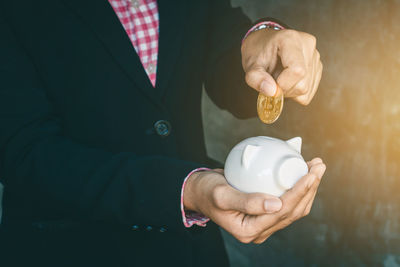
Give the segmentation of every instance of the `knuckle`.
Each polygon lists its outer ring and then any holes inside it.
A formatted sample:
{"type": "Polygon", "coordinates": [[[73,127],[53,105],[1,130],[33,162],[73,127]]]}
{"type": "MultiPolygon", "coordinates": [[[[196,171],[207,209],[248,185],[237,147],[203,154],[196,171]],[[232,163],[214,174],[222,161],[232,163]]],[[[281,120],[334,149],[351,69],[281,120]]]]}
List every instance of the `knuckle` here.
{"type": "Polygon", "coordinates": [[[307,37],[309,40],[313,48],[317,47],[316,46],[317,40],[315,36],[311,34],[308,34],[307,32],[307,37]]]}
{"type": "Polygon", "coordinates": [[[296,101],[299,103],[304,106],[307,106],[311,101],[311,99],[308,99],[310,98],[304,95],[303,95],[298,97],[297,96],[296,101]]]}
{"type": "Polygon", "coordinates": [[[251,243],[253,240],[254,239],[248,236],[237,236],[236,239],[242,243],[247,244],[251,243]]]}
{"type": "Polygon", "coordinates": [[[261,238],[259,238],[253,241],[254,244],[261,244],[265,242],[271,235],[272,234],[268,234],[266,235],[261,238]]]}
{"type": "Polygon", "coordinates": [[[253,87],[257,87],[259,85],[255,84],[258,82],[256,82],[257,78],[255,74],[255,71],[254,70],[250,70],[248,71],[247,71],[245,76],[245,80],[247,84],[253,87]]]}
{"type": "Polygon", "coordinates": [[[299,34],[299,32],[295,30],[291,29],[287,29],[282,31],[281,32],[288,37],[297,37],[299,34]]]}
{"type": "Polygon", "coordinates": [[[286,43],[291,42],[291,41],[299,39],[299,34],[297,31],[290,29],[286,29],[277,32],[277,41],[282,45],[286,43]]]}
{"type": "Polygon", "coordinates": [[[302,86],[297,87],[296,90],[299,95],[305,95],[308,91],[306,87],[302,85],[302,86]]]}
{"type": "Polygon", "coordinates": [[[310,208],[307,208],[304,213],[303,216],[304,217],[309,215],[311,210],[310,208]]]}
{"type": "Polygon", "coordinates": [[[243,239],[239,239],[240,242],[244,244],[249,244],[253,241],[251,240],[253,239],[247,238],[243,239]]]}
{"type": "Polygon", "coordinates": [[[253,242],[253,243],[259,245],[257,244],[261,244],[267,239],[258,239],[254,241],[253,242]]]}
{"type": "Polygon", "coordinates": [[[251,75],[250,72],[246,72],[245,76],[245,80],[247,84],[250,84],[251,79],[251,75]]]}
{"type": "Polygon", "coordinates": [[[225,204],[224,200],[223,202],[223,197],[225,190],[226,190],[224,185],[218,185],[214,187],[212,194],[212,198],[215,205],[216,206],[220,208],[224,208],[225,204]]]}
{"type": "Polygon", "coordinates": [[[316,55],[317,61],[320,61],[321,56],[318,50],[316,50],[316,55]]]}
{"type": "Polygon", "coordinates": [[[292,67],[292,71],[294,75],[301,79],[302,77],[303,79],[306,75],[306,70],[304,66],[300,65],[297,65],[292,67]]]}
{"type": "Polygon", "coordinates": [[[315,157],[312,161],[320,163],[323,163],[323,160],[319,157],[315,157]]]}
{"type": "Polygon", "coordinates": [[[254,213],[255,212],[260,208],[257,207],[260,207],[260,200],[263,198],[257,197],[259,196],[255,193],[251,193],[253,194],[246,194],[243,198],[243,208],[245,213],[250,214],[254,213]]]}

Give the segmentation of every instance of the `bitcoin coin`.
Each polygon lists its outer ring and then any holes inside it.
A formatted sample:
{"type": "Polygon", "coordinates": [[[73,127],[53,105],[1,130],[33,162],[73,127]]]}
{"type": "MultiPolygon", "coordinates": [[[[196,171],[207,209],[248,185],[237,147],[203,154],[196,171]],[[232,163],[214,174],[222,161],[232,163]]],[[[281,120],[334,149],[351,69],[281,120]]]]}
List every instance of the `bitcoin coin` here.
{"type": "Polygon", "coordinates": [[[257,104],[257,109],[258,115],[261,121],[267,124],[271,124],[275,122],[279,117],[281,113],[283,108],[284,98],[282,91],[279,87],[277,90],[278,90],[275,96],[271,97],[270,96],[266,96],[261,93],[258,95],[257,104]]]}

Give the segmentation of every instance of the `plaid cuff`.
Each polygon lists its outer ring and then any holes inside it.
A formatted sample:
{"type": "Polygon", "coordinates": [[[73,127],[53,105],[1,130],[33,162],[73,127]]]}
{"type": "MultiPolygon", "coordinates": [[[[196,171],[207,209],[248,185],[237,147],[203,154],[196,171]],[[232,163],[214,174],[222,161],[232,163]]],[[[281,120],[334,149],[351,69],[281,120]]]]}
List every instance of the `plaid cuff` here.
{"type": "Polygon", "coordinates": [[[185,211],[184,209],[183,198],[184,190],[186,183],[187,179],[194,173],[198,171],[200,171],[211,170],[208,168],[197,168],[189,173],[184,180],[181,191],[181,205],[180,203],[181,209],[182,219],[184,226],[188,228],[194,225],[195,224],[202,227],[205,227],[207,222],[211,219],[199,213],[190,211],[185,211]]]}
{"type": "Polygon", "coordinates": [[[255,31],[262,29],[269,28],[277,30],[282,30],[286,28],[282,26],[282,25],[276,22],[272,21],[263,21],[256,24],[248,30],[243,39],[242,38],[242,42],[246,39],[249,34],[255,31]]]}

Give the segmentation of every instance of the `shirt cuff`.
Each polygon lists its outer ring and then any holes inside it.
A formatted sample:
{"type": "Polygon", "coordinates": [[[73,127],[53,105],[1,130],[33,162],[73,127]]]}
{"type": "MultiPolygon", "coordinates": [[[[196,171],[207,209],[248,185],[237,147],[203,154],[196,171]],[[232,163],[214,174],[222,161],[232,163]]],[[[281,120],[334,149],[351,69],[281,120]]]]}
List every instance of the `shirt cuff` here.
{"type": "Polygon", "coordinates": [[[186,183],[187,179],[194,173],[199,171],[203,171],[210,170],[209,168],[197,168],[192,171],[188,174],[184,180],[181,191],[181,204],[180,202],[181,209],[182,219],[184,226],[188,228],[194,225],[199,225],[197,226],[205,227],[207,223],[210,219],[202,214],[195,212],[189,211],[185,211],[183,202],[183,198],[184,190],[186,183]]]}
{"type": "Polygon", "coordinates": [[[262,21],[260,22],[259,22],[249,29],[245,35],[242,40],[242,42],[246,39],[249,34],[255,31],[262,29],[269,28],[277,30],[281,30],[285,29],[285,27],[278,23],[274,21],[262,21]]]}

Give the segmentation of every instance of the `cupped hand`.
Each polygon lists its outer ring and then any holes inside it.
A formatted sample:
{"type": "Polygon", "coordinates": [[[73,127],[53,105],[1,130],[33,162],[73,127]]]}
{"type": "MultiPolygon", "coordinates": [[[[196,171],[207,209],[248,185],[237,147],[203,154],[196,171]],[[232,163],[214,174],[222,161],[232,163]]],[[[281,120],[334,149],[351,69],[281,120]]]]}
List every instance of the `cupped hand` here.
{"type": "Polygon", "coordinates": [[[259,91],[268,96],[273,96],[281,89],[285,97],[293,99],[303,105],[308,105],[314,96],[318,88],[321,78],[323,67],[320,58],[320,54],[316,48],[316,38],[308,33],[287,29],[278,31],[270,29],[265,30],[259,30],[249,34],[242,44],[242,65],[246,75],[246,81],[249,86],[259,91]]]}
{"type": "Polygon", "coordinates": [[[279,198],[261,193],[244,193],[237,190],[230,186],[223,175],[223,170],[219,169],[212,171],[197,172],[191,175],[187,181],[184,194],[184,204],[186,209],[201,213],[208,217],[235,237],[235,238],[244,243],[262,243],[270,236],[277,231],[288,226],[293,222],[309,214],[319,185],[326,168],[321,159],[317,158],[309,162],[309,173],[300,179],[295,186],[279,198]]]}

